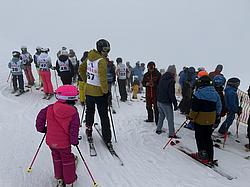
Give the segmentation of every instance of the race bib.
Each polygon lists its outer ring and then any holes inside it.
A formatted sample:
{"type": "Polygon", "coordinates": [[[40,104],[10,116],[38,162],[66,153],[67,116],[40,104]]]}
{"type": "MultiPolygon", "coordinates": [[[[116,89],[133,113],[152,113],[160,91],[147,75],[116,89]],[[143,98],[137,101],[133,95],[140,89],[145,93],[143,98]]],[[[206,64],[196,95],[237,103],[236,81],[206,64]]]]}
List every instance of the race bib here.
{"type": "Polygon", "coordinates": [[[98,67],[99,61],[102,59],[99,59],[95,61],[89,61],[88,59],[87,64],[87,83],[91,85],[98,86],[100,86],[100,82],[98,74],[98,67]]]}

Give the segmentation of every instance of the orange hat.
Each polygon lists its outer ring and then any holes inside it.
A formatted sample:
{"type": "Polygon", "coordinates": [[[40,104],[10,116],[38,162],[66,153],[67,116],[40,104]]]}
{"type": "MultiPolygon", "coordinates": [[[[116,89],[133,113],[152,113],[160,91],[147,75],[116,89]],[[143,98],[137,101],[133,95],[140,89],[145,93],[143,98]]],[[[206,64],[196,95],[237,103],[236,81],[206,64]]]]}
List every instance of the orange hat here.
{"type": "Polygon", "coordinates": [[[208,76],[208,73],[205,71],[200,71],[198,74],[198,76],[199,78],[204,76],[208,76]]]}

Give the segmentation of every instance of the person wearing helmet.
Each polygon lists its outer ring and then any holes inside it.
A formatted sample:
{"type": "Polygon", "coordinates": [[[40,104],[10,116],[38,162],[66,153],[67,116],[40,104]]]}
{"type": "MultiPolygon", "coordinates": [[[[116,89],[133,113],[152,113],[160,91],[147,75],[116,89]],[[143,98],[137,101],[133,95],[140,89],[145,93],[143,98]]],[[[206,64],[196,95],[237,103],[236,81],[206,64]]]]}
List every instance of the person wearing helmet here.
{"type": "Polygon", "coordinates": [[[225,133],[227,133],[235,118],[235,114],[240,115],[242,111],[242,109],[240,105],[239,104],[239,99],[237,94],[237,90],[240,84],[240,80],[237,78],[236,77],[228,79],[225,90],[224,89],[225,95],[225,106],[227,110],[227,115],[225,120],[220,127],[218,131],[218,136],[220,137],[224,137],[225,133]]]}
{"type": "Polygon", "coordinates": [[[75,86],[71,85],[63,85],[58,88],[55,92],[55,96],[57,100],[54,104],[51,104],[44,108],[39,112],[36,118],[36,128],[38,132],[42,133],[46,133],[46,143],[51,150],[54,168],[54,175],[57,181],[58,185],[64,186],[69,185],[73,186],[73,183],[77,180],[75,160],[77,158],[71,151],[71,145],[75,146],[79,145],[78,138],[80,123],[79,114],[76,107],[74,106],[78,98],[79,92],[75,86]]]}
{"type": "Polygon", "coordinates": [[[110,123],[108,113],[108,100],[110,93],[108,91],[107,68],[107,57],[110,50],[110,45],[108,41],[104,39],[99,39],[96,44],[96,49],[90,50],[87,57],[84,61],[79,68],[79,73],[86,85],[85,93],[86,97],[86,133],[89,142],[93,142],[92,135],[92,127],[94,122],[95,108],[96,103],[98,111],[100,117],[102,129],[102,134],[104,141],[109,149],[112,149],[110,123]]]}
{"type": "Polygon", "coordinates": [[[218,64],[215,69],[215,70],[209,73],[210,78],[213,80],[216,75],[224,75],[221,73],[223,69],[223,65],[219,64],[218,64]]]}
{"type": "Polygon", "coordinates": [[[43,84],[43,89],[44,95],[43,99],[45,99],[49,100],[53,95],[53,86],[51,80],[51,74],[50,69],[52,68],[51,59],[49,55],[48,54],[48,48],[42,48],[41,50],[41,54],[38,56],[37,60],[37,64],[39,68],[39,74],[41,77],[43,84]]]}
{"type": "Polygon", "coordinates": [[[213,142],[211,136],[213,131],[212,128],[216,120],[216,116],[220,116],[222,105],[221,107],[221,102],[220,97],[215,89],[212,84],[212,81],[209,76],[201,76],[197,81],[197,88],[194,93],[191,100],[191,110],[188,117],[194,124],[195,136],[198,152],[193,154],[193,156],[199,159],[203,162],[207,164],[214,164],[214,159],[213,142]]]}
{"type": "Polygon", "coordinates": [[[117,75],[119,91],[121,99],[119,99],[123,102],[127,101],[127,95],[126,86],[127,70],[126,65],[122,63],[122,57],[121,59],[120,57],[116,59],[117,64],[116,75],[117,75]]]}
{"type": "Polygon", "coordinates": [[[39,71],[40,73],[39,66],[37,63],[37,60],[40,54],[41,54],[41,49],[43,49],[39,46],[37,47],[36,48],[36,52],[33,56],[34,62],[37,72],[39,76],[39,84],[37,88],[36,89],[38,90],[43,87],[43,85],[41,77],[39,71]]]}
{"type": "Polygon", "coordinates": [[[130,92],[131,92],[132,77],[132,68],[133,70],[132,66],[131,66],[129,61],[126,62],[127,74],[126,78],[127,77],[126,83],[127,87],[127,91],[130,92]]]}
{"type": "Polygon", "coordinates": [[[155,62],[151,61],[147,64],[148,72],[144,74],[142,82],[142,84],[145,88],[146,86],[146,107],[148,118],[144,121],[149,122],[153,122],[155,117],[155,122],[157,126],[158,120],[158,115],[157,100],[156,95],[157,89],[161,76],[160,72],[159,72],[155,66],[155,62]]]}
{"type": "MultiPolygon", "coordinates": [[[[108,58],[106,58],[107,60],[107,72],[108,88],[109,92],[111,93],[112,88],[112,87],[115,83],[116,79],[116,68],[113,61],[108,58]]],[[[116,111],[113,109],[112,100],[112,94],[111,94],[110,95],[110,96],[108,100],[109,100],[109,105],[112,109],[112,111],[115,115],[116,111]]]]}
{"type": "MultiPolygon", "coordinates": [[[[247,123],[248,127],[247,128],[247,137],[249,141],[249,143],[245,145],[246,149],[249,150],[250,150],[250,115],[249,115],[247,123]]],[[[249,99],[250,99],[250,85],[247,91],[249,99]]]]}
{"type": "Polygon", "coordinates": [[[24,66],[21,59],[20,58],[20,52],[16,51],[13,51],[12,54],[12,58],[10,62],[8,64],[8,68],[10,68],[10,71],[12,75],[12,79],[13,85],[14,90],[11,93],[13,94],[17,92],[19,87],[19,93],[17,94],[21,94],[24,93],[24,83],[23,74],[22,72],[24,68],[24,66]],[[17,83],[18,81],[18,85],[17,83]]]}
{"type": "Polygon", "coordinates": [[[214,125],[213,126],[213,130],[217,128],[219,125],[221,121],[221,117],[224,117],[226,115],[227,111],[225,105],[224,90],[224,86],[226,82],[226,81],[225,77],[222,75],[216,75],[213,80],[213,84],[216,90],[220,97],[222,105],[222,108],[220,116],[217,116],[217,118],[214,125]]]}
{"type": "Polygon", "coordinates": [[[176,70],[175,65],[170,65],[167,69],[166,73],[164,73],[160,80],[158,87],[157,96],[157,103],[159,114],[159,118],[156,131],[157,134],[160,134],[164,131],[162,130],[164,119],[166,118],[168,122],[169,132],[169,138],[178,138],[175,133],[174,120],[174,115],[173,111],[177,111],[177,101],[175,95],[175,86],[176,70]]]}
{"type": "Polygon", "coordinates": [[[69,60],[69,55],[67,51],[66,50],[62,50],[56,62],[56,66],[55,68],[57,72],[59,77],[60,77],[63,84],[64,85],[68,84],[72,84],[72,78],[74,75],[74,68],[70,59],[69,60]]]}
{"type": "Polygon", "coordinates": [[[199,71],[197,75],[198,77],[199,78],[203,76],[208,76],[209,74],[204,70],[200,71],[199,71]]]}
{"type": "Polygon", "coordinates": [[[22,46],[21,49],[22,53],[21,51],[21,56],[20,58],[22,61],[23,62],[25,75],[28,82],[28,83],[27,87],[30,88],[34,85],[35,80],[33,76],[32,71],[31,64],[33,61],[31,54],[27,51],[27,47],[26,46],[22,46]]]}

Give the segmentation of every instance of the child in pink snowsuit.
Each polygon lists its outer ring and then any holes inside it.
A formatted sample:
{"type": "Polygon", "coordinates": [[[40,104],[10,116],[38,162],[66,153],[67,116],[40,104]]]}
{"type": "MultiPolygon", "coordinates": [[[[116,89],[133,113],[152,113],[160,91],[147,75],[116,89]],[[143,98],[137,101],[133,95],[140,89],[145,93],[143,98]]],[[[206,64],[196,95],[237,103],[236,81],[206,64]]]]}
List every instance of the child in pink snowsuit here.
{"type": "Polygon", "coordinates": [[[40,111],[36,119],[36,125],[37,131],[42,133],[46,133],[46,144],[50,147],[52,155],[54,167],[54,171],[55,177],[58,181],[63,181],[63,185],[66,184],[72,184],[77,179],[75,162],[75,158],[73,153],[71,153],[71,145],[78,146],[78,135],[79,131],[80,123],[79,115],[77,109],[74,105],[77,99],[79,93],[76,87],[72,85],[63,85],[58,88],[55,92],[58,101],[53,104],[49,105],[45,108],[40,111]]]}

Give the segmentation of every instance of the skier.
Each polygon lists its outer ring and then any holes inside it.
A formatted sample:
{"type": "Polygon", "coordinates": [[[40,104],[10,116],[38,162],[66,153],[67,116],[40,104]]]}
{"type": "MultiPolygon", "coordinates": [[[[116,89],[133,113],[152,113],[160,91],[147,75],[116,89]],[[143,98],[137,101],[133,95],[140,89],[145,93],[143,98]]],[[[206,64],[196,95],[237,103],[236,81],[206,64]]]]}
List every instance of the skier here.
{"type": "Polygon", "coordinates": [[[132,70],[132,75],[137,77],[138,80],[140,84],[139,87],[140,88],[139,92],[142,92],[142,85],[143,73],[142,69],[140,65],[140,62],[138,61],[137,60],[136,65],[132,70]]]}
{"type": "Polygon", "coordinates": [[[198,149],[198,153],[193,154],[194,157],[198,157],[201,161],[207,164],[213,164],[214,153],[213,150],[213,142],[211,138],[212,132],[213,132],[212,127],[215,122],[217,117],[221,114],[221,102],[220,97],[213,86],[212,81],[209,76],[203,76],[198,79],[196,84],[197,88],[192,97],[191,104],[191,110],[188,117],[194,124],[196,144],[198,149]]]}
{"type": "MultiPolygon", "coordinates": [[[[112,61],[107,58],[107,72],[108,88],[109,92],[111,93],[108,100],[109,100],[109,106],[112,107],[112,94],[111,89],[112,91],[112,87],[115,83],[116,79],[116,68],[113,62],[114,61],[112,61]]],[[[115,113],[116,113],[114,109],[112,112],[115,113]]]]}
{"type": "Polygon", "coordinates": [[[180,110],[181,114],[183,114],[188,115],[190,110],[190,104],[192,95],[195,85],[196,76],[195,72],[195,68],[193,67],[189,67],[189,68],[184,70],[184,74],[181,75],[184,76],[180,78],[182,82],[181,84],[182,90],[182,98],[181,102],[180,102],[178,107],[180,110]]]}
{"type": "Polygon", "coordinates": [[[77,100],[78,95],[78,91],[76,87],[71,85],[63,85],[58,88],[55,92],[57,100],[54,104],[51,104],[41,110],[38,114],[36,120],[36,127],[37,131],[42,133],[46,133],[46,142],[51,150],[54,168],[54,174],[57,181],[57,187],[63,187],[68,186],[72,187],[77,178],[75,161],[76,157],[74,155],[71,151],[71,145],[77,146],[79,142],[78,141],[78,137],[80,122],[79,115],[76,107],[74,106],[77,100]]]}
{"type": "Polygon", "coordinates": [[[72,63],[74,72],[73,79],[74,84],[76,81],[76,79],[78,75],[79,62],[74,51],[72,50],[74,49],[69,49],[69,59],[72,63]]]}
{"type": "Polygon", "coordinates": [[[68,54],[67,48],[63,46],[64,47],[60,48],[62,49],[57,52],[57,58],[59,58],[59,57],[62,52],[67,52],[68,54]]]}
{"type": "Polygon", "coordinates": [[[43,83],[40,75],[40,71],[39,66],[37,62],[37,60],[40,54],[41,54],[41,50],[42,48],[38,46],[37,48],[36,46],[36,52],[33,56],[34,61],[37,72],[39,76],[39,84],[37,88],[38,91],[41,87],[43,87],[43,83]]]}
{"type": "Polygon", "coordinates": [[[38,57],[37,60],[37,64],[39,68],[39,74],[41,77],[43,84],[43,89],[44,95],[43,99],[45,99],[49,100],[53,95],[53,86],[51,80],[51,75],[50,68],[52,68],[51,59],[48,54],[49,50],[48,48],[43,48],[41,49],[41,53],[38,57]]]}
{"type": "Polygon", "coordinates": [[[132,84],[132,90],[133,94],[132,99],[137,99],[137,95],[139,91],[139,88],[140,84],[137,78],[135,78],[132,84]]]}
{"type": "Polygon", "coordinates": [[[86,134],[89,142],[93,142],[92,135],[92,127],[94,122],[95,108],[96,103],[101,122],[102,130],[102,134],[104,141],[109,149],[112,149],[110,123],[108,113],[108,98],[111,92],[108,92],[107,69],[107,61],[106,59],[110,50],[110,45],[108,41],[104,39],[99,39],[96,44],[96,49],[89,51],[88,56],[80,66],[79,69],[79,73],[83,80],[83,81],[87,83],[85,91],[86,99],[86,134]]]}
{"type": "Polygon", "coordinates": [[[31,54],[27,51],[27,47],[26,46],[22,46],[21,49],[22,53],[21,51],[21,57],[20,57],[22,61],[23,62],[25,75],[28,82],[28,83],[27,87],[30,88],[34,85],[34,82],[35,80],[33,76],[32,71],[31,64],[33,60],[31,54]]]}
{"type": "Polygon", "coordinates": [[[69,56],[67,51],[66,50],[62,50],[60,53],[58,58],[56,62],[56,69],[59,77],[60,77],[63,84],[63,85],[68,84],[72,84],[72,78],[74,74],[74,69],[71,61],[70,61],[68,56],[69,56]]]}
{"type": "Polygon", "coordinates": [[[121,59],[120,57],[116,59],[117,65],[116,73],[118,81],[119,91],[121,99],[119,99],[123,102],[127,101],[127,97],[126,84],[126,76],[127,72],[126,65],[122,63],[122,57],[121,59]]]}
{"type": "MultiPolygon", "coordinates": [[[[250,150],[250,114],[248,119],[247,126],[248,124],[247,131],[247,136],[249,140],[249,143],[244,146],[249,150],[250,150]]],[[[250,87],[249,85],[248,92],[248,96],[250,100],[250,87]]]]}
{"type": "Polygon", "coordinates": [[[221,73],[223,69],[223,65],[219,64],[218,64],[215,69],[215,71],[209,73],[210,78],[213,80],[216,75],[224,75],[221,73]]]}
{"type": "Polygon", "coordinates": [[[148,115],[148,118],[144,121],[148,122],[152,122],[154,121],[153,119],[155,116],[155,122],[157,126],[158,120],[158,112],[156,95],[157,89],[161,76],[160,72],[155,68],[155,63],[152,61],[150,61],[147,65],[148,71],[149,72],[145,73],[143,79],[142,84],[145,88],[146,86],[146,107],[148,115]],[[154,111],[154,115],[153,116],[153,111],[154,111]],[[154,110],[153,109],[151,108],[154,108],[154,110]]]}
{"type": "Polygon", "coordinates": [[[237,78],[232,78],[228,79],[226,87],[224,91],[225,93],[225,105],[227,109],[228,112],[225,120],[220,127],[218,131],[218,136],[220,137],[224,137],[225,133],[228,133],[228,130],[232,124],[235,118],[235,114],[237,114],[239,116],[241,114],[242,110],[241,106],[239,106],[239,99],[237,94],[237,90],[240,84],[240,80],[237,78]]]}
{"type": "Polygon", "coordinates": [[[157,105],[159,113],[159,119],[157,125],[156,133],[159,134],[163,133],[162,128],[165,117],[168,121],[169,133],[169,138],[179,138],[175,135],[174,120],[174,116],[173,109],[175,112],[178,108],[177,107],[177,101],[175,95],[175,84],[176,70],[175,65],[170,65],[167,70],[163,75],[160,80],[158,87],[157,96],[157,105]],[[174,105],[174,110],[173,108],[174,105]]]}
{"type": "Polygon", "coordinates": [[[127,76],[126,74],[127,79],[126,82],[127,88],[127,92],[131,92],[132,77],[132,69],[133,69],[131,65],[130,66],[130,62],[126,62],[127,76]]]}
{"type": "Polygon", "coordinates": [[[11,60],[8,64],[8,68],[12,69],[11,70],[13,84],[13,88],[14,88],[12,92],[11,93],[13,94],[17,92],[18,91],[18,87],[17,82],[18,80],[19,88],[19,93],[17,94],[21,94],[24,93],[24,82],[22,70],[24,69],[24,66],[22,60],[20,60],[20,52],[16,51],[14,51],[12,52],[12,56],[13,56],[11,60]]]}
{"type": "Polygon", "coordinates": [[[222,106],[222,110],[221,111],[220,116],[218,116],[217,120],[213,126],[213,130],[217,128],[219,125],[221,121],[221,117],[224,117],[226,114],[227,113],[225,105],[224,90],[224,86],[226,82],[226,80],[224,76],[222,75],[216,75],[213,80],[213,84],[216,90],[220,97],[222,106]]]}

